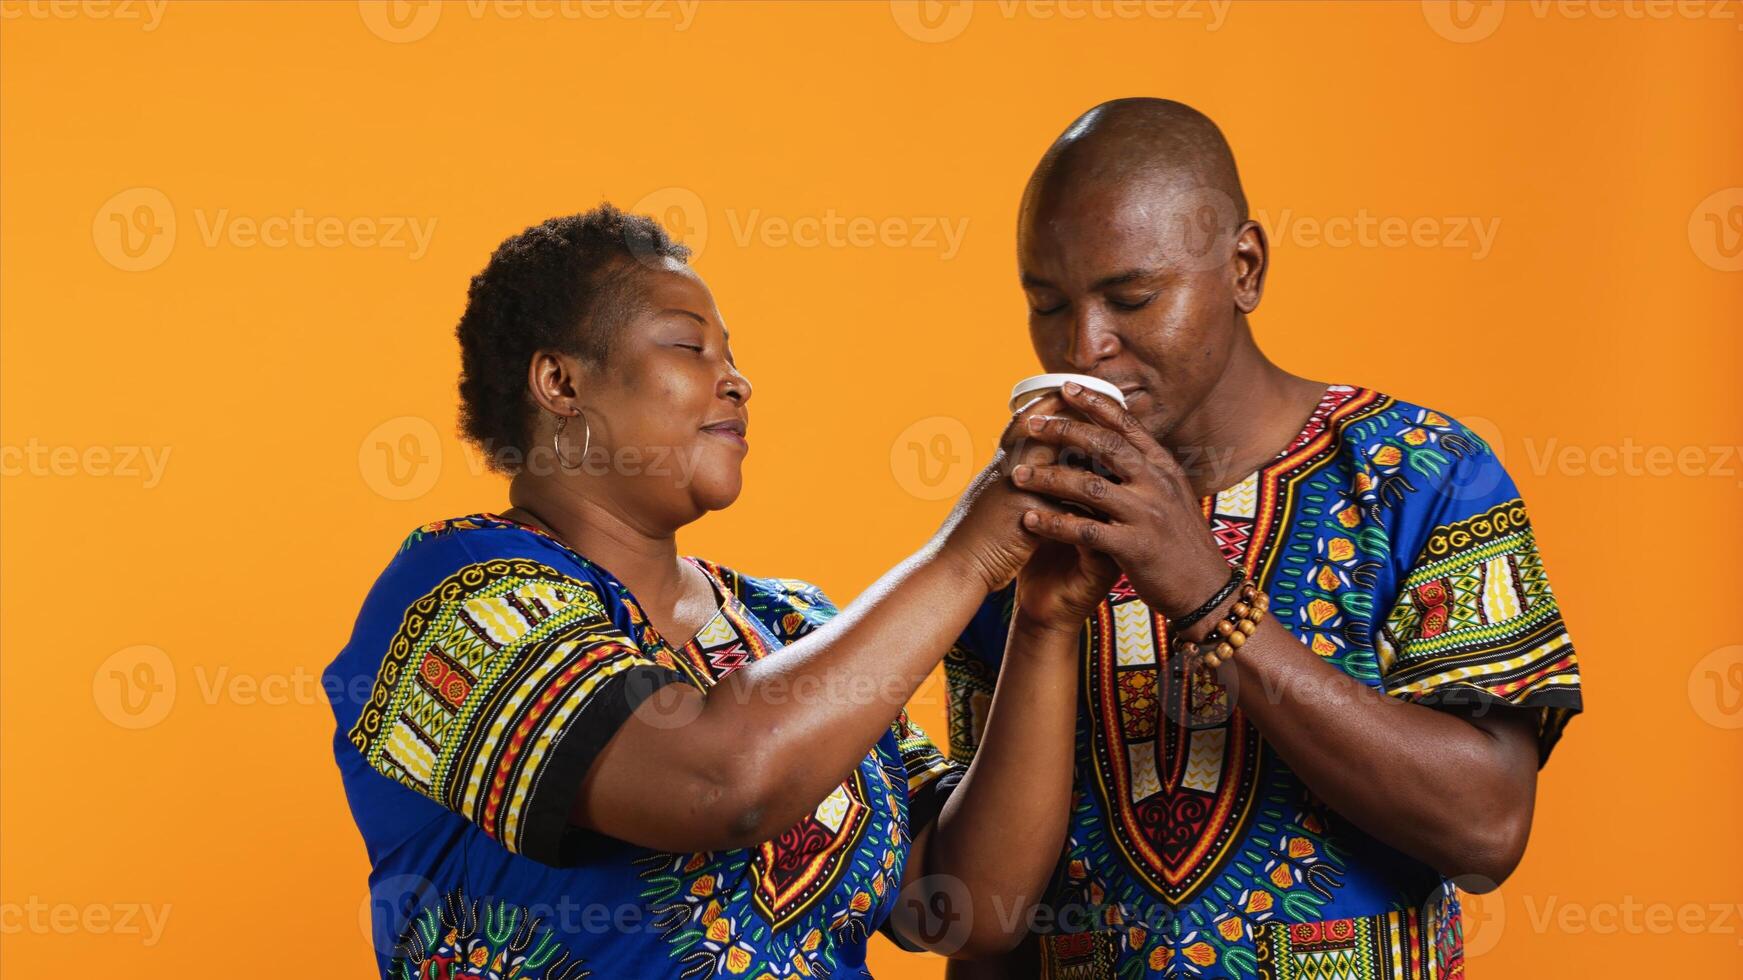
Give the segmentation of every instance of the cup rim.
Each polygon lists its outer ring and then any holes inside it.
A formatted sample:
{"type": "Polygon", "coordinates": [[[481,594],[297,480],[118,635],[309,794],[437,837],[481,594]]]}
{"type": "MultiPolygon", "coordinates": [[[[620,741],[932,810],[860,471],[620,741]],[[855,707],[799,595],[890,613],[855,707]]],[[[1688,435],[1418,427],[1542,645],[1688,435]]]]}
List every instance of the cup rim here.
{"type": "Polygon", "coordinates": [[[1072,373],[1047,373],[1029,377],[1019,381],[1013,386],[1009,402],[1014,406],[1019,398],[1046,390],[1060,389],[1068,381],[1075,382],[1088,389],[1114,399],[1122,408],[1126,407],[1125,395],[1118,387],[1107,381],[1087,375],[1072,373]]]}

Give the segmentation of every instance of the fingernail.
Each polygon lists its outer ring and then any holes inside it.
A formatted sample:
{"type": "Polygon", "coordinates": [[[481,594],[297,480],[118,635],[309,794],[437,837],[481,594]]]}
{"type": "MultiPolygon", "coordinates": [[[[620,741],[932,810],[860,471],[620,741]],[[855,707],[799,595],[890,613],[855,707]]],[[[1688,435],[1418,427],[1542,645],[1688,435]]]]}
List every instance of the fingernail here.
{"type": "Polygon", "coordinates": [[[1076,395],[1082,392],[1082,386],[1075,382],[1067,382],[1064,386],[1064,390],[1069,394],[1076,395]]]}
{"type": "Polygon", "coordinates": [[[1038,526],[1039,522],[1039,515],[1033,511],[1026,511],[1023,517],[1023,523],[1025,527],[1033,528],[1038,526]]]}
{"type": "Polygon", "coordinates": [[[1030,431],[1038,433],[1042,431],[1046,422],[1046,417],[1037,415],[1031,417],[1027,420],[1027,424],[1030,431]]]}
{"type": "Polygon", "coordinates": [[[1019,483],[1027,482],[1032,472],[1031,466],[1024,464],[1015,467],[1012,474],[1015,481],[1019,483]]]}

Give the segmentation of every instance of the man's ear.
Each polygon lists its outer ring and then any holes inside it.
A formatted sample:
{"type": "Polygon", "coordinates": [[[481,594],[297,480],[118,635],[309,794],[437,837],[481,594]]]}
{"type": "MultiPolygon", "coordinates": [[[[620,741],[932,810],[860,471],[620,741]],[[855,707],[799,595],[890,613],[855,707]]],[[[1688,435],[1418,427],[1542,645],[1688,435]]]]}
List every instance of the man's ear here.
{"type": "Polygon", "coordinates": [[[1268,269],[1268,240],[1262,225],[1250,220],[1242,225],[1235,236],[1233,293],[1236,306],[1244,314],[1250,314],[1259,306],[1268,269]]]}

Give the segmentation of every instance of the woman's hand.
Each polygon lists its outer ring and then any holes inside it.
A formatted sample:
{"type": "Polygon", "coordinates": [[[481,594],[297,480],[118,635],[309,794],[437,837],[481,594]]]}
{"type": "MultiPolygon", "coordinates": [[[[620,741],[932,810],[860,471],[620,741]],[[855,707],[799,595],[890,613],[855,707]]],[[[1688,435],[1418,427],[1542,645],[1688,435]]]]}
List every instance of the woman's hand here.
{"type": "Polygon", "coordinates": [[[1035,494],[1018,489],[1009,478],[1017,465],[1044,466],[1055,463],[1058,454],[1050,444],[1030,438],[1023,421],[1036,411],[1059,410],[1065,403],[1055,395],[1031,404],[1012,418],[990,463],[971,481],[935,539],[941,550],[959,559],[982,578],[987,593],[1006,586],[1027,563],[1041,539],[1023,529],[1023,515],[1031,510],[1052,515],[1060,505],[1035,494]]]}
{"type": "Polygon", "coordinates": [[[1058,542],[1090,548],[1112,556],[1127,575],[1136,593],[1151,607],[1174,619],[1192,610],[1226,583],[1230,569],[1211,533],[1198,499],[1174,457],[1151,437],[1131,414],[1108,398],[1074,385],[1065,387],[1067,403],[1088,421],[1041,414],[1024,418],[1025,434],[1031,440],[1083,453],[1115,477],[1111,480],[1088,470],[1050,463],[1012,467],[1017,487],[1058,500],[1077,503],[1096,512],[1094,517],[1060,508],[1026,514],[1024,526],[1037,535],[1058,542]]]}
{"type": "Polygon", "coordinates": [[[1018,628],[1025,627],[1076,635],[1086,619],[1105,598],[1119,572],[1118,564],[1107,555],[1079,546],[1046,541],[1040,543],[1017,576],[1016,617],[1018,628]]]}

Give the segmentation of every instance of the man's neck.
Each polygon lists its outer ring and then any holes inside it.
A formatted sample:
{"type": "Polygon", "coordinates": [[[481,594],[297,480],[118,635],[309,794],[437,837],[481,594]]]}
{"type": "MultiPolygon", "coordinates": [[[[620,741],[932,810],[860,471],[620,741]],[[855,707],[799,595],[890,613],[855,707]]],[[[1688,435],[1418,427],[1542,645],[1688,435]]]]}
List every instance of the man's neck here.
{"type": "Polygon", "coordinates": [[[509,498],[516,512],[506,516],[529,518],[579,554],[607,569],[643,603],[663,610],[673,607],[685,592],[685,576],[673,530],[640,526],[636,521],[595,500],[568,481],[520,476],[511,483],[509,498]]]}
{"type": "Polygon", "coordinates": [[[1325,385],[1291,374],[1269,360],[1257,345],[1243,317],[1236,334],[1234,350],[1208,395],[1172,428],[1162,440],[1182,465],[1195,493],[1204,497],[1231,486],[1271,459],[1295,437],[1320,400],[1325,385]]]}

